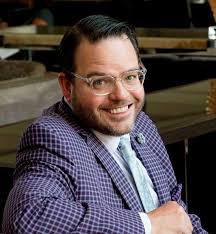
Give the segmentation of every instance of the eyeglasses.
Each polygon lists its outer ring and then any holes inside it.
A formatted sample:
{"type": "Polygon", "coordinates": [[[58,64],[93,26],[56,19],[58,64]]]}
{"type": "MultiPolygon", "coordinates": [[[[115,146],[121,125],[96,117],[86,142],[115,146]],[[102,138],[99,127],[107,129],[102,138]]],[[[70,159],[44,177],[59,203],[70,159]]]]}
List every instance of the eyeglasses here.
{"type": "Polygon", "coordinates": [[[104,76],[96,75],[88,78],[84,77],[81,76],[75,73],[71,72],[70,73],[76,78],[83,80],[88,83],[88,84],[91,88],[92,89],[94,94],[100,96],[107,95],[113,92],[114,88],[115,88],[115,84],[118,80],[122,82],[123,86],[129,91],[136,90],[140,89],[143,85],[147,71],[146,68],[142,67],[142,69],[136,69],[128,71],[121,73],[119,78],[116,78],[110,75],[102,75],[104,76]]]}

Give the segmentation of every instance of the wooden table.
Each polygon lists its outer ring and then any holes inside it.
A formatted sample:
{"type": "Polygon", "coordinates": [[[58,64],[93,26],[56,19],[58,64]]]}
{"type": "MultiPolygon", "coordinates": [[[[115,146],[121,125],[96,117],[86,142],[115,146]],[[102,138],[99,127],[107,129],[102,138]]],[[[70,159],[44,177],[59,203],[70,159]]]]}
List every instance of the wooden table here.
{"type": "Polygon", "coordinates": [[[183,29],[179,28],[136,28],[137,35],[138,37],[139,47],[142,49],[148,48],[165,49],[177,49],[206,50],[208,45],[207,46],[208,38],[208,29],[206,28],[199,28],[193,29],[187,28],[183,29]]]}
{"type": "Polygon", "coordinates": [[[216,115],[207,115],[206,112],[207,103],[206,103],[209,87],[209,80],[198,82],[192,84],[166,89],[167,90],[153,92],[147,95],[146,99],[147,99],[146,111],[151,117],[155,122],[163,139],[165,144],[169,144],[189,138],[194,137],[208,133],[216,131],[216,115]]]}
{"type": "MultiPolygon", "coordinates": [[[[177,29],[143,28],[137,28],[136,31],[137,31],[138,41],[140,49],[158,49],[156,48],[165,49],[184,49],[205,50],[207,49],[208,33],[208,28],[184,29],[177,29]]],[[[2,45],[8,47],[15,47],[28,48],[35,49],[36,47],[40,49],[50,47],[54,47],[58,46],[61,40],[64,33],[68,27],[37,27],[33,25],[27,26],[10,27],[0,31],[2,45]]]]}

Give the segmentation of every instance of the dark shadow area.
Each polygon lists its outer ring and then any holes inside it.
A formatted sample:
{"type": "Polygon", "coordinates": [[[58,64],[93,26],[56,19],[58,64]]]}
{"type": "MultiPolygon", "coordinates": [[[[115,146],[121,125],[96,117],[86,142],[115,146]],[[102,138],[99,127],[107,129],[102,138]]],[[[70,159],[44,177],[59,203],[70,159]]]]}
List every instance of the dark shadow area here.
{"type": "MultiPolygon", "coordinates": [[[[138,27],[174,27],[181,28],[190,27],[191,23],[190,10],[187,3],[187,0],[163,0],[165,1],[157,0],[122,0],[100,1],[69,1],[59,0],[57,1],[47,0],[48,4],[43,3],[43,7],[49,8],[54,17],[55,25],[64,25],[69,26],[73,24],[78,20],[88,15],[95,14],[103,14],[112,16],[121,20],[128,21],[138,27]]],[[[11,26],[23,24],[29,24],[32,17],[38,10],[39,7],[34,7],[32,8],[28,7],[20,1],[5,1],[1,3],[0,14],[1,18],[11,26]]]]}
{"type": "Polygon", "coordinates": [[[112,1],[91,1],[80,1],[82,2],[77,1],[67,2],[62,1],[58,1],[53,4],[52,11],[54,15],[55,19],[55,25],[59,25],[70,26],[72,25],[82,18],[89,15],[96,14],[103,14],[113,16],[114,12],[117,10],[114,6],[112,1]]]}
{"type": "Polygon", "coordinates": [[[214,216],[212,213],[216,208],[215,201],[215,194],[213,186],[215,185],[214,179],[215,177],[215,165],[214,161],[215,151],[215,143],[216,133],[209,133],[204,135],[189,139],[188,144],[189,153],[186,157],[187,179],[185,181],[185,160],[184,143],[183,141],[168,145],[166,145],[167,150],[174,168],[178,183],[183,183],[183,188],[182,195],[184,202],[186,198],[185,190],[187,185],[188,210],[191,214],[195,213],[200,217],[202,222],[202,226],[210,233],[216,233],[215,220],[214,216]]]}
{"type": "Polygon", "coordinates": [[[188,84],[194,82],[212,78],[216,77],[216,57],[186,56],[178,56],[174,54],[147,54],[141,56],[143,64],[147,69],[147,77],[145,81],[145,88],[146,92],[149,92],[163,89],[181,85],[188,84]]]}
{"type": "Polygon", "coordinates": [[[215,188],[214,190],[215,182],[215,158],[216,153],[215,146],[216,133],[211,133],[191,139],[189,141],[188,169],[189,173],[188,178],[189,200],[189,204],[190,212],[193,212],[200,216],[204,227],[206,228],[209,233],[216,233],[215,216],[212,212],[216,209],[215,200],[215,188]]]}
{"type": "Polygon", "coordinates": [[[139,0],[114,0],[116,7],[119,11],[116,16],[123,20],[127,20],[133,24],[138,27],[172,27],[181,28],[190,27],[190,16],[187,1],[185,0],[166,0],[162,1],[158,0],[145,0],[141,1],[139,0]]]}
{"type": "MultiPolygon", "coordinates": [[[[0,224],[2,223],[2,217],[5,203],[10,190],[11,190],[13,183],[13,175],[14,169],[10,168],[0,168],[0,179],[1,177],[0,184],[1,191],[0,194],[0,224]]],[[[0,233],[1,231],[1,227],[2,229],[1,224],[0,226],[0,233]]]]}
{"type": "Polygon", "coordinates": [[[208,1],[207,1],[202,4],[191,4],[191,11],[193,26],[196,27],[207,27],[215,24],[215,21],[209,4],[208,1]]]}
{"type": "Polygon", "coordinates": [[[185,166],[184,153],[185,155],[184,148],[184,142],[182,141],[166,145],[166,148],[171,161],[174,169],[177,180],[178,183],[182,184],[182,198],[185,203],[186,203],[186,189],[185,172],[185,166]]]}

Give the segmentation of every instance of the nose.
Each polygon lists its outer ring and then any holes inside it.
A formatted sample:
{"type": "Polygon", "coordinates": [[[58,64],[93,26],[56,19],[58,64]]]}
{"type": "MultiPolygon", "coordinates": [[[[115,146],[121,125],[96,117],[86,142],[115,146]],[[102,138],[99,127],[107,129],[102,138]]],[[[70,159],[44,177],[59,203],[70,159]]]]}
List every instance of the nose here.
{"type": "Polygon", "coordinates": [[[122,100],[128,97],[129,96],[129,92],[124,86],[121,80],[120,79],[116,80],[116,81],[112,91],[109,96],[112,99],[118,100],[122,100]]]}

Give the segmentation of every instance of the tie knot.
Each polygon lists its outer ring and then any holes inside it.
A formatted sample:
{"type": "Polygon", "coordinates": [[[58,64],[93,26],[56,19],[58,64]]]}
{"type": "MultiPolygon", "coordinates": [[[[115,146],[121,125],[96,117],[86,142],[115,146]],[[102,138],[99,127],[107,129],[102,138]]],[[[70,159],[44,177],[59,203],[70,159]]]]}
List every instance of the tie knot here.
{"type": "Polygon", "coordinates": [[[120,138],[120,140],[118,148],[119,152],[125,157],[123,158],[127,158],[130,157],[133,152],[131,144],[130,139],[129,137],[124,136],[120,138]]]}
{"type": "Polygon", "coordinates": [[[119,147],[121,149],[125,147],[131,147],[130,138],[125,136],[124,136],[120,138],[119,147]]]}

